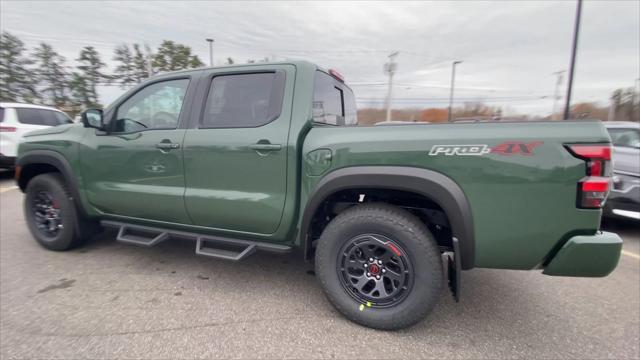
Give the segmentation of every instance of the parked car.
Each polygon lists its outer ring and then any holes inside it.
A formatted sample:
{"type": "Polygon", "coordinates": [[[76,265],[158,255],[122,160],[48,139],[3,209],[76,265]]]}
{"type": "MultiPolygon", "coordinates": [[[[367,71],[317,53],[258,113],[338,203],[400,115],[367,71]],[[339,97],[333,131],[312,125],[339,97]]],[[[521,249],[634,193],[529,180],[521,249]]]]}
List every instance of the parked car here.
{"type": "Polygon", "coordinates": [[[0,102],[0,168],[11,168],[14,166],[19,140],[29,131],[46,128],[63,124],[71,123],[71,119],[63,112],[54,108],[50,107],[27,104],[0,102]]]}
{"type": "Polygon", "coordinates": [[[613,146],[613,185],[605,207],[605,215],[609,217],[620,216],[640,220],[640,123],[634,122],[606,122],[605,125],[610,135],[613,146]]]}
{"type": "Polygon", "coordinates": [[[474,268],[537,269],[548,275],[600,277],[609,274],[617,266],[623,241],[616,234],[599,231],[603,203],[609,190],[610,138],[600,121],[450,123],[357,127],[355,95],[336,71],[325,71],[306,61],[276,62],[191,70],[159,75],[130,90],[105,110],[91,109],[82,114],[83,124],[65,125],[29,133],[20,144],[16,182],[26,194],[24,204],[26,223],[32,235],[45,248],[61,251],[80,244],[100,225],[118,228],[117,241],[138,246],[152,246],[172,238],[193,239],[196,255],[239,261],[258,250],[280,253],[299,248],[307,260],[315,262],[315,271],[325,294],[338,311],[357,323],[380,329],[398,329],[417,323],[433,309],[446,282],[458,298],[461,271],[474,268]]]}

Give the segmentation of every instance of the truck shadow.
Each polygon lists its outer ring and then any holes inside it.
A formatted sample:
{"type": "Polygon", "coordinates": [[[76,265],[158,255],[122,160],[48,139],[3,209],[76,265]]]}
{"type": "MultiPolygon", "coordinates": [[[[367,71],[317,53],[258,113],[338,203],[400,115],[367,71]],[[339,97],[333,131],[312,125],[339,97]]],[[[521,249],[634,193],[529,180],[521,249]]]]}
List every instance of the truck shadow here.
{"type": "Polygon", "coordinates": [[[0,181],[3,180],[13,180],[14,176],[14,171],[12,170],[4,169],[0,169],[0,181]]]}
{"type": "MultiPolygon", "coordinates": [[[[195,255],[195,242],[180,240],[169,240],[151,248],[143,248],[116,243],[114,231],[106,231],[92,239],[89,243],[75,251],[85,256],[106,257],[129,257],[133,260],[127,265],[127,274],[151,275],[155,277],[165,277],[167,282],[179,281],[185,293],[192,289],[208,292],[218,297],[227,293],[259,298],[261,303],[269,303],[273,312],[286,312],[289,307],[312,309],[313,315],[363,330],[372,331],[353,324],[341,316],[326,299],[315,277],[312,263],[304,262],[302,253],[297,252],[281,255],[259,252],[240,262],[230,262],[195,255]]],[[[535,303],[536,294],[524,288],[521,276],[542,276],[538,273],[480,269],[463,272],[462,277],[462,301],[455,304],[448,289],[444,285],[440,302],[428,318],[412,328],[393,333],[395,337],[408,333],[433,331],[434,328],[449,328],[471,323],[483,328],[499,327],[504,320],[519,322],[531,317],[530,312],[539,310],[535,303]]]]}

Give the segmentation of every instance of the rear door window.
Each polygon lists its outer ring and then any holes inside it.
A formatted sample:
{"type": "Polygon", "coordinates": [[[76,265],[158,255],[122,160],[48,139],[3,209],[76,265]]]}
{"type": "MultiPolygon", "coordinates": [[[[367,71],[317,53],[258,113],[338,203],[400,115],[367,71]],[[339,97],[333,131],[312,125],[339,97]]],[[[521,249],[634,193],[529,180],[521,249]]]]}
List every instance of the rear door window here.
{"type": "Polygon", "coordinates": [[[55,126],[63,124],[71,123],[71,120],[63,114],[56,111],[48,110],[44,109],[24,108],[15,108],[18,117],[18,121],[23,124],[37,125],[46,126],[55,126]]]}
{"type": "Polygon", "coordinates": [[[0,107],[0,122],[3,122],[4,120],[4,116],[5,110],[4,108],[0,107]]]}
{"type": "Polygon", "coordinates": [[[281,70],[276,72],[223,75],[214,77],[211,84],[200,128],[227,128],[258,127],[271,122],[280,116],[283,101],[285,81],[285,74],[281,70]]]}

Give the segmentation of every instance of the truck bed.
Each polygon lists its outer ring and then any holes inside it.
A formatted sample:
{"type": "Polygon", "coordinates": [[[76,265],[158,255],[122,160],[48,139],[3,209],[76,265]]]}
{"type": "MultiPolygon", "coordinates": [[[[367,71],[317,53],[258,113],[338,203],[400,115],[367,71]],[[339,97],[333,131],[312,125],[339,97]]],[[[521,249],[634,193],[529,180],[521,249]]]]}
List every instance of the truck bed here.
{"type": "MultiPolygon", "coordinates": [[[[305,138],[303,154],[319,148],[331,149],[333,155],[330,168],[325,173],[348,166],[365,166],[386,165],[418,167],[442,173],[450,178],[462,188],[471,206],[475,236],[475,267],[530,269],[538,267],[571,236],[595,233],[599,227],[601,210],[579,209],[576,205],[576,184],[585,174],[585,163],[568,152],[564,146],[573,143],[607,143],[610,139],[600,122],[584,121],[563,121],[558,122],[470,123],[454,123],[359,127],[313,127],[305,138]],[[478,145],[474,149],[467,145],[478,145]]],[[[321,176],[309,176],[310,190],[321,176]]]]}

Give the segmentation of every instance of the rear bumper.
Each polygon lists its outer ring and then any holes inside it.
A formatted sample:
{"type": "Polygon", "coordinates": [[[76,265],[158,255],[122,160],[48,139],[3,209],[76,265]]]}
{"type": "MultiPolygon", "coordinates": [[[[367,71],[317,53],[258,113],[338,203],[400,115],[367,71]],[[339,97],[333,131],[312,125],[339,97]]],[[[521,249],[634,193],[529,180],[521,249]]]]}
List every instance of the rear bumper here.
{"type": "Polygon", "coordinates": [[[622,247],[622,240],[617,234],[608,232],[598,232],[597,234],[589,236],[575,236],[570,238],[545,268],[543,273],[547,275],[556,276],[595,277],[604,277],[611,273],[617,265],[619,260],[622,247]]]}

